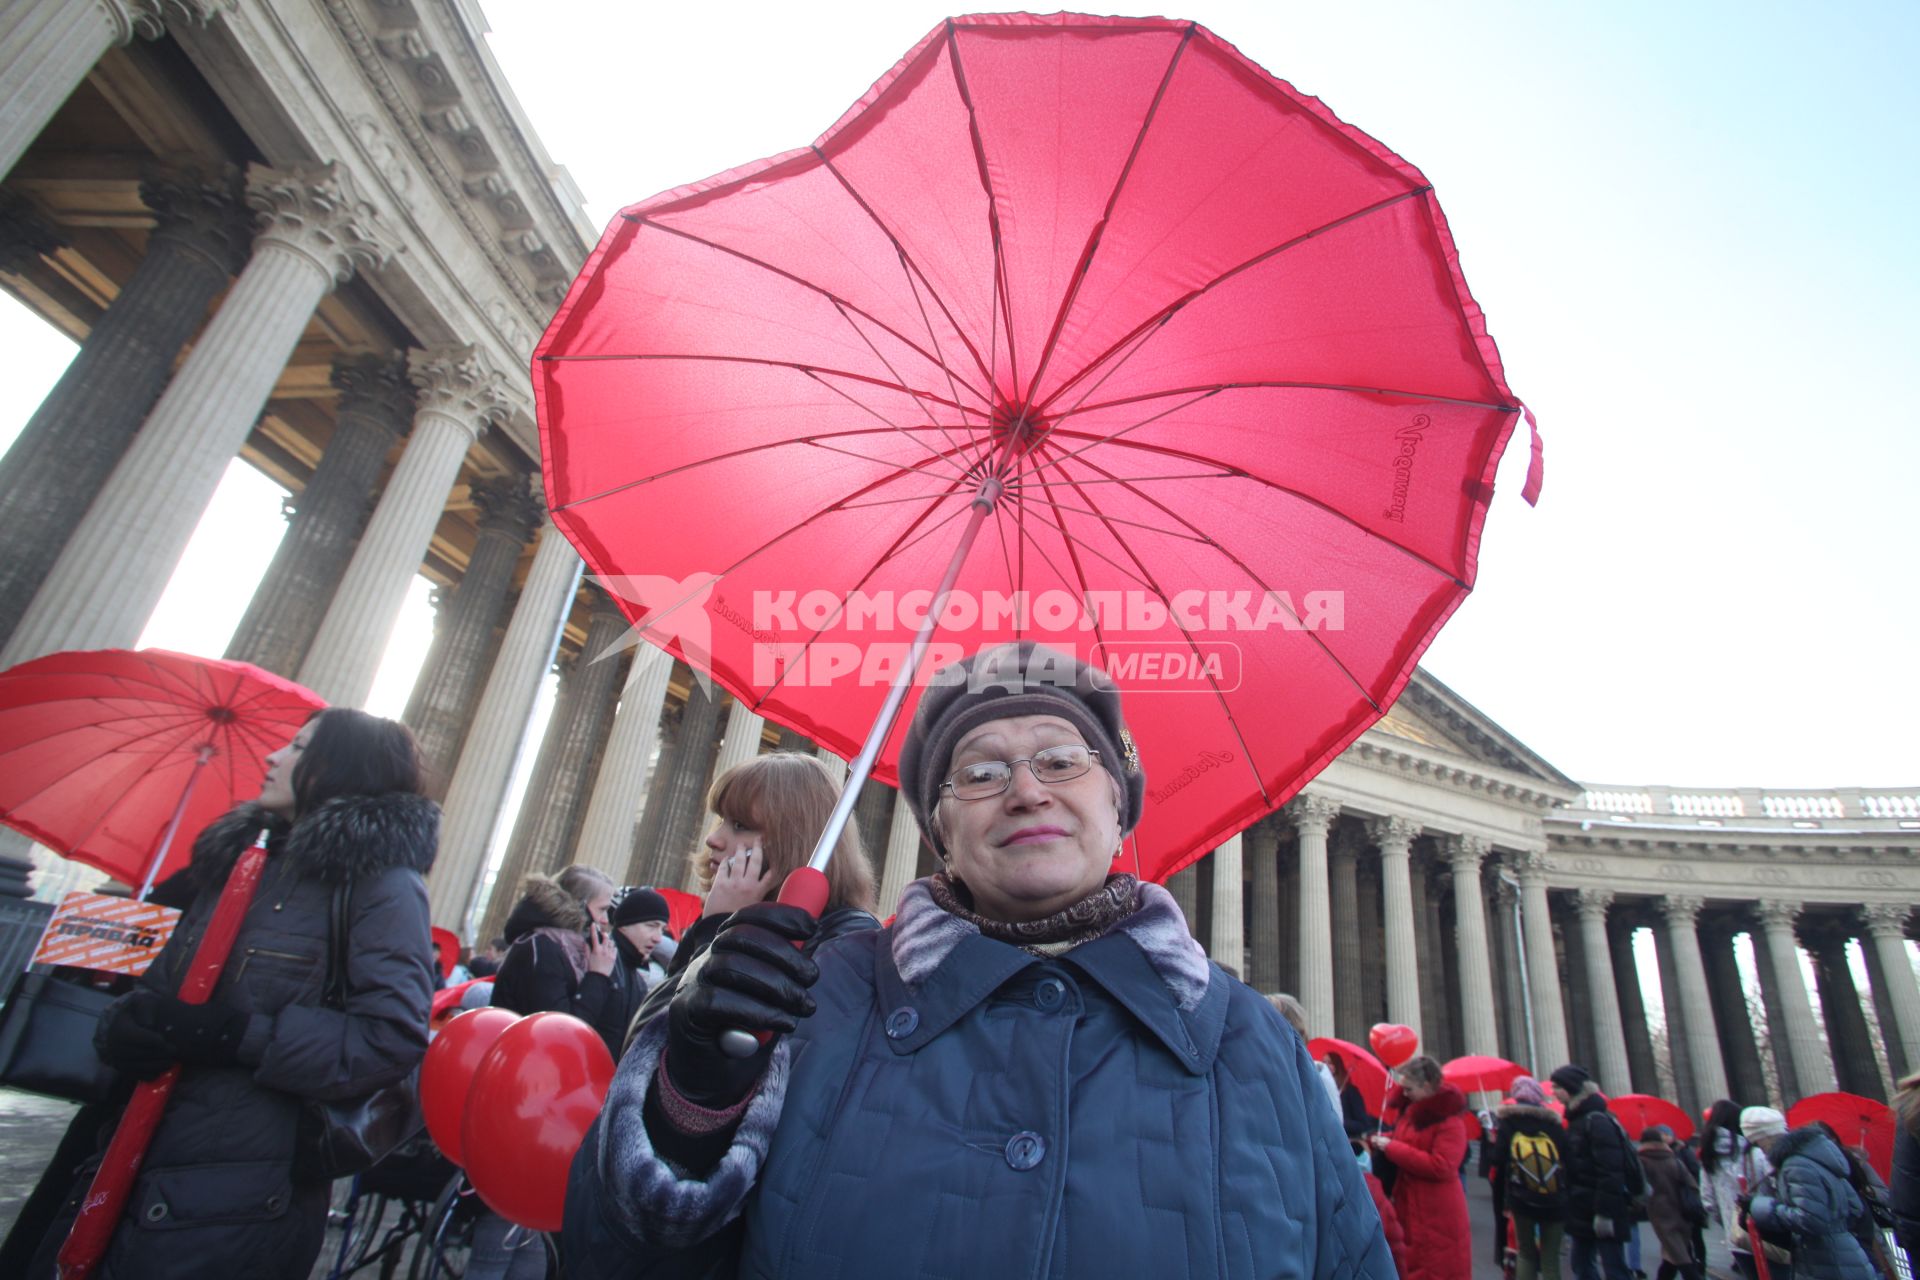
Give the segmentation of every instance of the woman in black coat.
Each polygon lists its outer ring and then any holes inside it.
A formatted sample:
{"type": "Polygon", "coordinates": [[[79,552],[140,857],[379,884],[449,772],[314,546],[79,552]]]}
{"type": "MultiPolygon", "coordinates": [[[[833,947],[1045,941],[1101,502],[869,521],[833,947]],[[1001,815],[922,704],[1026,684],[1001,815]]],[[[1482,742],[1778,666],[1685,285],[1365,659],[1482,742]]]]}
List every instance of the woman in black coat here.
{"type": "MultiPolygon", "coordinates": [[[[189,873],[195,894],[171,938],[136,987],[104,1014],[95,1041],[103,1059],[131,1076],[149,1080],[177,1063],[183,1068],[97,1276],[161,1279],[194,1276],[305,1278],[322,1244],[331,1183],[298,1160],[305,1104],[355,1099],[404,1077],[424,1055],[434,971],[425,880],[437,849],[439,809],[421,793],[417,753],[405,726],[352,709],[328,709],[311,718],[287,747],[273,753],[259,799],[216,820],[196,840],[189,873]],[[265,872],[211,999],[187,1005],[174,995],[236,861],[264,828],[269,837],[265,872]],[[336,903],[347,922],[341,1007],[326,1003],[336,903]]],[[[32,1274],[48,1275],[97,1162],[80,1168],[67,1210],[42,1243],[32,1274]]]]}
{"type": "Polygon", "coordinates": [[[523,895],[510,914],[503,931],[511,944],[495,978],[491,1005],[524,1015],[549,1011],[565,1012],[594,1027],[617,1060],[636,1001],[630,971],[622,964],[606,916],[616,888],[600,871],[574,864],[552,877],[530,874],[523,884],[523,895]]]}
{"type": "MultiPolygon", "coordinates": [[[[691,859],[691,876],[706,899],[702,916],[680,938],[666,978],[647,994],[634,1021],[634,1030],[667,1008],[689,966],[704,953],[735,911],[750,904],[775,899],[788,872],[806,864],[839,796],[839,786],[824,764],[809,754],[773,751],[727,771],[714,782],[707,802],[715,823],[691,859]]],[[[875,884],[872,867],[853,822],[847,822],[828,868],[829,899],[808,950],[846,933],[879,928],[874,914],[875,884]]]]}

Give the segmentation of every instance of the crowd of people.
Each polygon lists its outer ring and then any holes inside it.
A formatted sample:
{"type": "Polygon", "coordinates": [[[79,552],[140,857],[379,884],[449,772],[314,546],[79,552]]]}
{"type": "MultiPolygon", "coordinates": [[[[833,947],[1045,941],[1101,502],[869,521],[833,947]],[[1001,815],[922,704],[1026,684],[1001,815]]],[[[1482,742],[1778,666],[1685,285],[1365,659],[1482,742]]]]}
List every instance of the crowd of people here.
{"type": "MultiPolygon", "coordinates": [[[[500,938],[460,961],[468,997],[519,1013],[564,1011],[594,1029],[618,1064],[605,1105],[580,1147],[567,1185],[565,1229],[550,1241],[493,1215],[476,1223],[468,1277],[813,1276],[1013,1274],[1469,1280],[1473,1257],[1464,1174],[1475,1141],[1499,1212],[1495,1254],[1519,1280],[1559,1280],[1564,1241],[1577,1280],[1630,1280],[1640,1220],[1659,1242],[1658,1280],[1703,1280],[1706,1230],[1724,1232],[1745,1280],[1899,1280],[1882,1223],[1911,1243],[1920,1221],[1920,1105],[1908,1108],[1892,1193],[1827,1132],[1788,1129],[1777,1111],[1717,1102],[1694,1149],[1657,1125],[1630,1140],[1584,1069],[1563,1065],[1546,1084],[1522,1076],[1483,1127],[1430,1056],[1397,1066],[1380,1116],[1371,1115],[1342,1055],[1309,1056],[1298,1002],[1259,995],[1205,955],[1166,889],[1112,869],[1146,802],[1145,778],[1113,684],[1098,670],[1029,642],[975,653],[926,687],[898,757],[900,788],[938,865],[893,903],[877,903],[872,862],[848,823],[828,865],[829,899],[819,918],[775,900],[785,876],[805,863],[839,796],[835,779],[814,757],[776,751],[729,770],[710,789],[711,826],[690,859],[704,914],[674,939],[666,897],[581,865],[527,878],[500,938]]],[[[271,758],[262,794],[200,833],[190,868],[155,893],[186,912],[158,961],[102,1021],[96,1048],[130,1085],[179,1065],[181,1076],[99,1275],[307,1277],[324,1238],[329,1186],[305,1161],[313,1105],[352,1099],[405,1078],[425,1053],[436,967],[425,893],[439,823],[405,727],[354,710],[321,711],[271,758]],[[264,832],[268,869],[213,998],[185,1004],[177,982],[238,856],[264,832]]],[[[48,1276],[117,1117],[112,1105],[84,1110],[5,1247],[30,1276],[48,1276]]]]}

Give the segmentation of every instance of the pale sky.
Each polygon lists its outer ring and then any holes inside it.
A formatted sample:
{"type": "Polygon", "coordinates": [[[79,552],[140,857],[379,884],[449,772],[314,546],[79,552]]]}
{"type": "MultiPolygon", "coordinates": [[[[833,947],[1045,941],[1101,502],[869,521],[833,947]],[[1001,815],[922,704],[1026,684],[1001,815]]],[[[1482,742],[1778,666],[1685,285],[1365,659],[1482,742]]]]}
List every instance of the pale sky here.
{"type": "MultiPolygon", "coordinates": [[[[1909,786],[1920,782],[1905,726],[1920,717],[1909,661],[1919,624],[1909,497],[1920,468],[1920,429],[1904,375],[1920,346],[1920,254],[1909,226],[1919,192],[1919,6],[1892,3],[1551,6],[1464,0],[1460,4],[1195,4],[1181,10],[1422,168],[1437,190],[1514,388],[1539,414],[1547,447],[1546,489],[1537,511],[1519,502],[1525,430],[1517,434],[1485,532],[1478,586],[1427,656],[1427,668],[1564,771],[1585,781],[1723,786],[1909,786]]],[[[597,226],[625,203],[812,140],[947,11],[918,4],[659,6],[483,0],[494,51],[550,153],[573,174],[597,226]]],[[[214,568],[190,556],[149,632],[149,641],[219,653],[279,529],[279,491],[258,476],[232,475],[221,496],[235,523],[201,542],[238,558],[214,568]]],[[[0,331],[19,376],[0,388],[0,442],[24,420],[63,358],[7,304],[0,331]]],[[[373,701],[396,713],[425,646],[423,599],[412,602],[373,701]]]]}

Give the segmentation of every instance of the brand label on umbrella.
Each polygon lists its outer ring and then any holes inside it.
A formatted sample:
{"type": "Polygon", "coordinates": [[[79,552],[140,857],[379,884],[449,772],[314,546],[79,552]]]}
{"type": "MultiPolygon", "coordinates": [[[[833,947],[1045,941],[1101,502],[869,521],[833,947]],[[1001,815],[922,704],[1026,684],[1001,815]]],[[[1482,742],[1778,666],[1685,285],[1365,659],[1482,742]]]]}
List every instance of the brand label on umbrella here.
{"type": "Polygon", "coordinates": [[[82,891],[70,892],[55,909],[31,962],[73,966],[109,973],[139,975],[146,970],[171,935],[181,914],[178,910],[156,904],[82,891]]]}

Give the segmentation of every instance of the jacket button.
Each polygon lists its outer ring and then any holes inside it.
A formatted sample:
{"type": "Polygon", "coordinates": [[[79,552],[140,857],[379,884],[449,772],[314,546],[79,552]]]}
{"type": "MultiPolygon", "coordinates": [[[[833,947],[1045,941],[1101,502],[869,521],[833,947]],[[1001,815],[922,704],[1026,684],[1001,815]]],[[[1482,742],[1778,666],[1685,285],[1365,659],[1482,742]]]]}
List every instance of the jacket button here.
{"type": "Polygon", "coordinates": [[[1052,1011],[1061,1005],[1065,997],[1066,991],[1064,983],[1058,979],[1049,977],[1042,980],[1036,985],[1035,998],[1037,1006],[1044,1011],[1052,1011]]]}
{"type": "Polygon", "coordinates": [[[1031,1131],[1022,1131],[1011,1138],[1006,1145],[1005,1158],[1010,1167],[1017,1171],[1028,1171],[1038,1166],[1044,1158],[1047,1144],[1042,1136],[1031,1131]]]}
{"type": "Polygon", "coordinates": [[[890,1039],[899,1040],[912,1035],[918,1027],[919,1019],[917,1011],[912,1006],[903,1006],[890,1013],[885,1022],[885,1033],[890,1039]]]}
{"type": "Polygon", "coordinates": [[[145,1212],[145,1219],[149,1222],[156,1223],[165,1219],[168,1214],[167,1205],[163,1202],[155,1202],[149,1206],[145,1212]]]}

